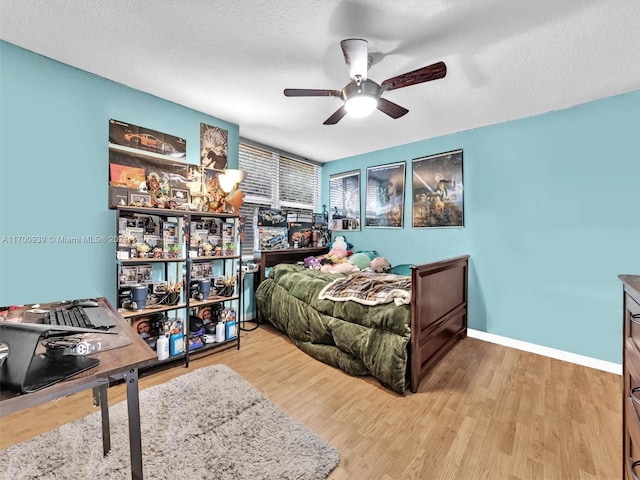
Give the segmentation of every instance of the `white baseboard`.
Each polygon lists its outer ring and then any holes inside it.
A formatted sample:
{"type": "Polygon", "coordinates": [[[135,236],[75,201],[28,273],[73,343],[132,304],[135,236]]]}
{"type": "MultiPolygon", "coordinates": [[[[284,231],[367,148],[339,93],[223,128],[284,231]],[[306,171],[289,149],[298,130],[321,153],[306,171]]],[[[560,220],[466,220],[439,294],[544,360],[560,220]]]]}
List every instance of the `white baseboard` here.
{"type": "Polygon", "coordinates": [[[622,365],[564,351],[538,345],[514,339],[472,329],[468,329],[468,336],[474,338],[537,354],[600,370],[620,375],[622,375],[622,365]]]}

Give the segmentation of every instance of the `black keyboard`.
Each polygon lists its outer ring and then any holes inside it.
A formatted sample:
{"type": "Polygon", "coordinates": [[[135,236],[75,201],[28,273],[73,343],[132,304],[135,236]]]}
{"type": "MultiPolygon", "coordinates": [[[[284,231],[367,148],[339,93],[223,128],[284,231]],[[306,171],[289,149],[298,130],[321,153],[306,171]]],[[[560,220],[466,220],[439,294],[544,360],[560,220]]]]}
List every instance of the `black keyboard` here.
{"type": "Polygon", "coordinates": [[[46,313],[44,317],[44,323],[54,325],[70,326],[84,328],[95,328],[89,319],[83,307],[77,306],[69,308],[55,308],[46,313]]]}

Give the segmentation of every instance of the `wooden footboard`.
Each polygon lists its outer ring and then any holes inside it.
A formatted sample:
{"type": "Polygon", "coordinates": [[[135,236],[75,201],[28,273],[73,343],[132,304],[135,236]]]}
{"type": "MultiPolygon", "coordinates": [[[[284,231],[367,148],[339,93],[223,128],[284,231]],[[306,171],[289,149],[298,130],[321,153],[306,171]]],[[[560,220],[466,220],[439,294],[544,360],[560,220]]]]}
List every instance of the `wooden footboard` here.
{"type": "Polygon", "coordinates": [[[468,262],[469,256],[465,255],[446,260],[428,264],[412,266],[411,331],[409,350],[410,365],[409,366],[410,390],[415,393],[418,389],[420,381],[437,362],[461,339],[466,337],[467,333],[468,271],[468,262]]]}

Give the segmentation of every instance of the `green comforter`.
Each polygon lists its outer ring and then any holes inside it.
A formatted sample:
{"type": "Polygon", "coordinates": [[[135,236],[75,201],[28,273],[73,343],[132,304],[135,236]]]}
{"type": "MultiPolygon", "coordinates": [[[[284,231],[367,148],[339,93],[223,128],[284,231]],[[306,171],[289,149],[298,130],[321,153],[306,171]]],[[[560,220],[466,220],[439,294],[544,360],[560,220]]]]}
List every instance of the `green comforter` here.
{"type": "Polygon", "coordinates": [[[408,305],[396,306],[393,302],[381,305],[369,306],[353,302],[338,302],[318,299],[318,294],[324,286],[336,279],[336,275],[307,269],[300,265],[280,264],[273,268],[268,278],[260,284],[257,290],[257,307],[263,318],[288,335],[294,344],[313,357],[353,375],[373,375],[383,384],[399,393],[405,393],[407,386],[407,365],[408,359],[407,346],[410,336],[410,310],[408,305]]]}

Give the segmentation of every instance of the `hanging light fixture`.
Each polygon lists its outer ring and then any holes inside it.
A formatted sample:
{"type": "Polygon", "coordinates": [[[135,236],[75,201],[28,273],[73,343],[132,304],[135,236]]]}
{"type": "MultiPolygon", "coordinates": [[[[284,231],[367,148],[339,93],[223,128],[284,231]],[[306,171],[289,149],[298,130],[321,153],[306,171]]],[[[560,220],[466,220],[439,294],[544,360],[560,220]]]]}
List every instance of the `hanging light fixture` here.
{"type": "Polygon", "coordinates": [[[361,76],[357,75],[354,83],[351,83],[344,88],[342,94],[345,99],[344,107],[349,115],[355,118],[362,118],[368,116],[377,108],[380,95],[380,86],[371,80],[362,80],[361,76]]]}

